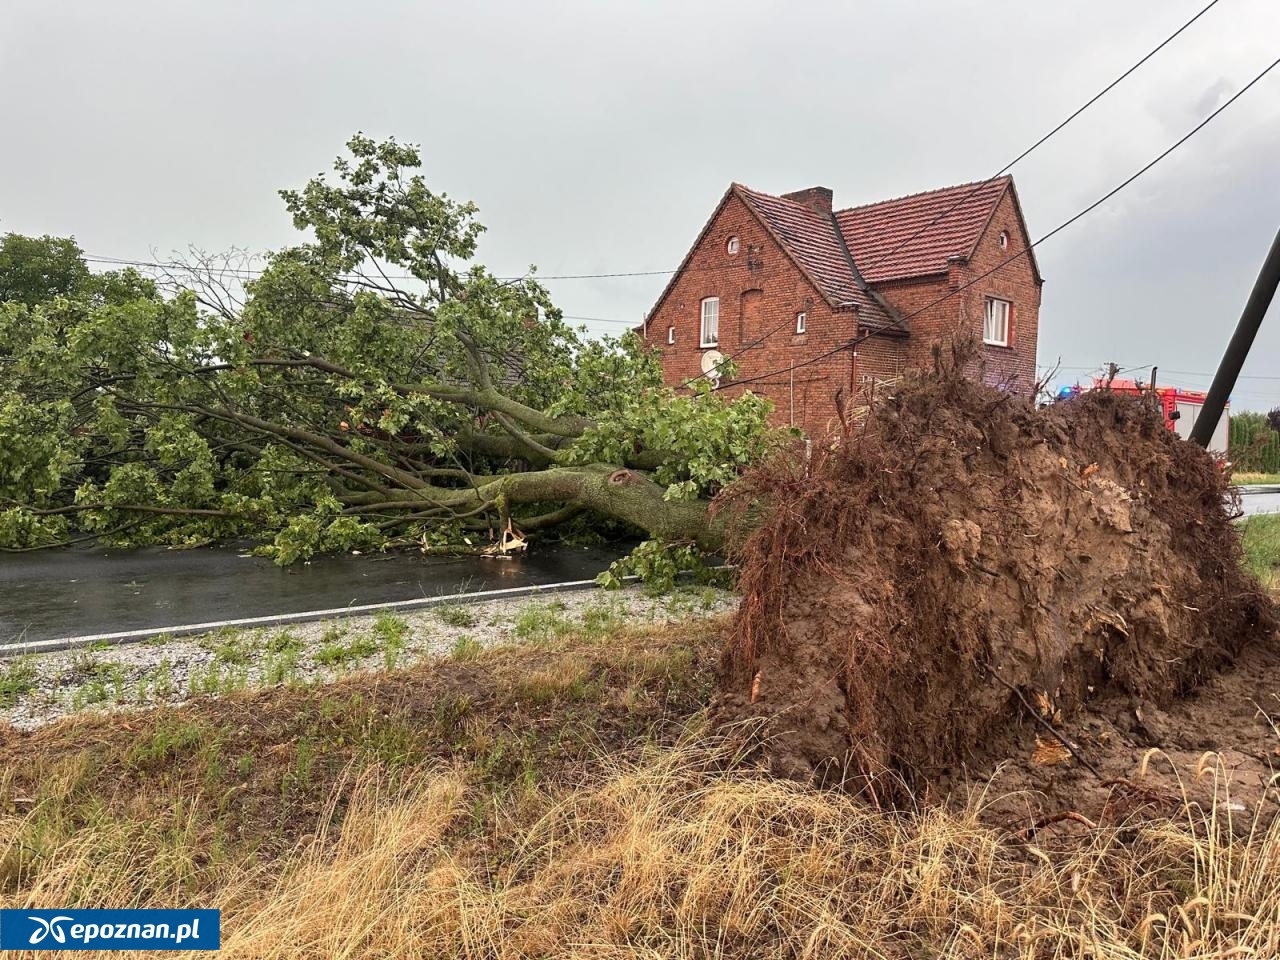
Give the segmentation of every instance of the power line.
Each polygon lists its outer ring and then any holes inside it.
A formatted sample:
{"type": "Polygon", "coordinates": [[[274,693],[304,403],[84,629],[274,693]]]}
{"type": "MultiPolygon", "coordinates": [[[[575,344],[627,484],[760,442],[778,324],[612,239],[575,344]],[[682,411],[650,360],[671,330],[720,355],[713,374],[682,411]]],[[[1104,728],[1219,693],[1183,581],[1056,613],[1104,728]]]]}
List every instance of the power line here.
{"type": "MultiPolygon", "coordinates": [[[[879,265],[962,206],[983,187],[996,179],[1024,159],[1068,125],[1193,24],[1220,0],[1212,0],[1206,6],[1052,129],[1037,140],[985,181],[977,182],[972,191],[879,258],[862,268],[867,269],[879,265]]],[[[614,272],[547,275],[528,274],[523,276],[497,277],[504,282],[524,279],[559,280],[603,279],[668,276],[677,270],[647,270],[614,272]]],[[[174,270],[193,270],[192,265],[184,263],[90,255],[84,255],[81,259],[92,263],[174,270]]],[[[217,270],[219,274],[246,280],[263,276],[265,269],[225,266],[217,270]]],[[[732,359],[771,336],[791,321],[789,317],[778,328],[727,358],[732,359]]],[[[569,319],[635,325],[630,322],[603,318],[574,317],[569,319]]],[[[411,280],[420,279],[412,275],[398,274],[387,279],[411,280]]],[[[708,270],[723,269],[716,267],[694,268],[708,270]]]]}
{"type": "Polygon", "coordinates": [[[1007,172],[1067,126],[1138,69],[1217,4],[1220,0],[1213,0],[1150,51],[1090,98],[1072,113],[988,178],[975,184],[970,192],[914,233],[904,239],[886,254],[869,264],[860,266],[861,270],[868,270],[886,261],[965,204],[985,187],[1007,172]]]}
{"type": "MultiPolygon", "coordinates": [[[[978,182],[975,191],[1006,172],[1065,127],[1146,62],[1220,1],[1212,0],[1204,8],[1065,119],[985,181],[978,182]]],[[[677,270],[649,270],[602,273],[589,273],[550,275],[527,275],[538,279],[555,280],[626,278],[670,275],[677,270]]],[[[176,262],[152,261],[104,256],[86,255],[81,258],[87,262],[166,269],[189,270],[192,265],[176,262]]],[[[881,259],[886,259],[950,214],[967,200],[968,195],[951,208],[907,238],[881,259]]],[[[265,269],[225,267],[219,273],[250,278],[265,274],[265,269]]],[[[406,280],[419,279],[411,275],[401,274],[390,278],[406,280]]],[[[498,277],[505,281],[518,280],[524,277],[498,277]]]]}
{"type": "MultiPolygon", "coordinates": [[[[494,278],[501,281],[516,281],[525,279],[542,280],[597,279],[670,275],[676,270],[659,270],[585,274],[543,275],[532,273],[516,276],[503,276],[494,278]]],[[[114,265],[189,271],[197,268],[187,263],[112,257],[86,254],[80,258],[87,262],[114,265]]],[[[264,268],[221,267],[215,272],[245,279],[259,278],[268,271],[264,268]]],[[[391,274],[386,279],[405,280],[420,280],[421,278],[408,274],[391,274]]]]}
{"type": "Polygon", "coordinates": [[[752,383],[767,379],[810,366],[844,350],[852,348],[874,335],[871,331],[860,336],[856,336],[823,353],[799,363],[792,364],[785,368],[715,386],[713,390],[718,390],[752,383]]]}
{"type": "Polygon", "coordinates": [[[1186,134],[1134,173],[1091,204],[1025,247],[1020,251],[995,267],[972,279],[934,301],[904,317],[904,321],[909,320],[1024,257],[1033,249],[1085,216],[1130,185],[1189,140],[1273,70],[1280,62],[1279,58],[1265,68],[1247,84],[1202,120],[1186,134]]]}
{"type": "MultiPolygon", "coordinates": [[[[1062,130],[1149,60],[1217,4],[1220,0],[1211,0],[1203,8],[1059,123],[985,180],[977,182],[970,191],[881,256],[858,266],[860,272],[868,271],[886,262],[909,244],[923,235],[963,206],[983,189],[1011,169],[1062,130]]],[[[779,332],[792,321],[788,316],[780,324],[726,357],[716,368],[735,359],[779,332]]],[[[709,376],[709,372],[704,372],[684,382],[686,386],[709,376]]],[[[833,229],[839,229],[838,224],[833,222],[833,229]]]]}
{"type": "MultiPolygon", "coordinates": [[[[1175,375],[1192,376],[1212,378],[1214,374],[1210,372],[1199,372],[1168,369],[1164,371],[1175,375]]],[[[1246,379],[1272,381],[1280,381],[1280,376],[1260,375],[1245,375],[1241,374],[1237,379],[1246,379]]]]}
{"type": "MultiPolygon", "coordinates": [[[[1183,145],[1260,81],[1280,63],[1279,58],[1265,68],[1248,83],[1213,111],[1182,137],[1101,197],[1007,259],[991,269],[960,285],[955,289],[901,318],[905,322],[929,310],[975,284],[1023,258],[1033,249],[1082,218],[1127,187],[1183,145]]],[[[800,364],[783,368],[742,381],[735,381],[716,388],[721,389],[770,377],[816,362],[844,349],[849,349],[862,340],[852,337],[848,342],[800,364]]]]}
{"type": "MultiPolygon", "coordinates": [[[[129,266],[141,266],[174,270],[194,271],[200,268],[189,264],[173,262],[132,260],[123,258],[110,258],[84,255],[81,259],[87,262],[129,266]]],[[[211,272],[219,275],[228,274],[246,279],[250,279],[261,276],[267,271],[248,268],[219,267],[211,272]]],[[[638,321],[610,318],[563,315],[563,319],[580,321],[618,324],[633,327],[640,325],[638,321]]],[[[418,279],[405,275],[399,275],[390,279],[418,279]]],[[[520,278],[496,278],[501,280],[522,279],[520,278]]],[[[602,276],[621,276],[624,274],[599,275],[602,276]]]]}

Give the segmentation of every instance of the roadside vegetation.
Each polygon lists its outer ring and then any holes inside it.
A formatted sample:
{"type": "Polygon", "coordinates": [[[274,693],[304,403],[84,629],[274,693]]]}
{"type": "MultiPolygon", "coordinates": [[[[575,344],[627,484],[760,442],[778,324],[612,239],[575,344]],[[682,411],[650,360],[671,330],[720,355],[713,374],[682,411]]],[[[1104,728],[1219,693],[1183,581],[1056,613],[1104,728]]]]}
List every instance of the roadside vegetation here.
{"type": "Polygon", "coordinates": [[[246,692],[122,715],[83,715],[33,732],[0,734],[0,899],[7,908],[61,903],[108,907],[198,905],[223,909],[223,957],[471,957],[1166,957],[1273,956],[1280,932],[1280,827],[1232,830],[1229,804],[1203,818],[1159,819],[1038,839],[989,823],[980,782],[967,800],[913,814],[885,812],[861,798],[773,779],[749,763],[750,728],[712,737],[705,712],[727,623],[718,619],[636,626],[609,620],[607,630],[554,628],[564,612],[546,604],[525,618],[533,643],[479,650],[391,673],[353,675],[331,684],[246,692]]]}
{"type": "MultiPolygon", "coordinates": [[[[218,906],[226,957],[695,958],[1015,958],[1019,959],[1272,957],[1280,948],[1280,821],[1260,803],[1256,819],[1232,796],[1227,766],[1205,753],[1194,777],[1212,779],[1214,801],[1096,823],[1072,811],[1036,822],[1009,818],[1010,802],[979,776],[950,798],[904,811],[882,809],[870,797],[778,779],[758,763],[759,727],[749,723],[717,731],[708,711],[730,625],[711,591],[685,588],[670,599],[675,622],[643,621],[629,605],[639,593],[532,599],[500,614],[483,606],[435,608],[416,618],[391,615],[260,633],[226,630],[197,639],[207,664],[185,681],[172,663],[157,668],[146,687],[186,702],[150,701],[148,710],[84,711],[34,730],[0,729],[0,905],[218,906]],[[485,643],[501,618],[510,642],[485,643]],[[430,659],[415,659],[419,640],[433,636],[430,659]]],[[[125,650],[100,647],[71,654],[62,667],[86,703],[117,688],[125,650]]],[[[1280,569],[1280,517],[1255,517],[1243,524],[1246,562],[1255,573],[1280,569]]],[[[34,657],[10,662],[0,678],[0,696],[26,697],[40,680],[34,657]]],[[[1136,766],[1160,763],[1153,749],[1136,766]]]]}
{"type": "Polygon", "coordinates": [[[326,175],[279,194],[302,242],[266,255],[259,275],[232,290],[223,283],[250,263],[198,256],[155,280],[130,269],[94,275],[72,239],[0,236],[0,504],[0,550],[23,551],[94,540],[112,546],[189,546],[243,538],[284,566],[319,553],[405,547],[446,555],[507,553],[541,537],[583,542],[648,536],[649,550],[616,572],[650,574],[669,587],[668,572],[724,547],[726,528],[709,510],[710,499],[792,434],[768,427],[769,402],[749,392],[732,399],[701,377],[679,391],[665,384],[657,353],[634,334],[592,341],[566,323],[532,270],[522,278],[497,278],[474,259],[482,226],[475,206],[429,189],[416,147],[356,135],[326,175]]]}
{"type": "Polygon", "coordinates": [[[1232,476],[1232,483],[1239,485],[1280,485],[1280,472],[1269,473],[1263,472],[1247,472],[1233,471],[1232,476]]]}
{"type": "Polygon", "coordinates": [[[356,672],[386,672],[445,658],[473,659],[490,647],[515,644],[545,645],[573,635],[595,640],[631,624],[669,622],[726,608],[731,595],[711,587],[681,587],[658,599],[638,590],[581,592],[558,597],[435,607],[400,615],[391,612],[271,629],[222,629],[206,635],[179,639],[161,636],[144,643],[116,647],[104,645],[0,661],[0,718],[28,728],[79,711],[159,706],[202,696],[223,696],[262,687],[320,685],[356,672]]]}
{"type": "Polygon", "coordinates": [[[1259,479],[1243,479],[1247,477],[1280,477],[1280,407],[1266,413],[1247,411],[1233,412],[1230,418],[1229,447],[1228,456],[1235,468],[1233,477],[1236,483],[1258,483],[1275,481],[1259,479]]]}
{"type": "Polygon", "coordinates": [[[1241,535],[1246,567],[1267,588],[1273,590],[1280,589],[1280,514],[1270,514],[1250,517],[1241,523],[1241,535]]]}

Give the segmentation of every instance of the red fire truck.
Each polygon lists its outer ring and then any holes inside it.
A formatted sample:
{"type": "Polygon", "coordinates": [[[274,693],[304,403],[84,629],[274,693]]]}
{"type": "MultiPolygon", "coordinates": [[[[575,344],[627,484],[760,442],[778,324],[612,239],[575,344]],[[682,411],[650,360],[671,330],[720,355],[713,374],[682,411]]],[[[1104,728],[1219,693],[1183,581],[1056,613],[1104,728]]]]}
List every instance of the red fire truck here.
{"type": "MultiPolygon", "coordinates": [[[[1162,387],[1157,386],[1154,392],[1161,405],[1167,426],[1181,437],[1187,439],[1206,399],[1206,393],[1170,386],[1162,387]]],[[[1207,448],[1209,452],[1225,457],[1227,453],[1229,433],[1229,403],[1224,410],[1207,448]]],[[[1131,394],[1152,393],[1150,386],[1137,384],[1133,379],[1112,379],[1109,388],[1113,392],[1131,394]]],[[[1095,377],[1091,387],[1084,387],[1078,384],[1060,389],[1056,398],[1063,400],[1091,389],[1108,389],[1105,378],[1095,377]]]]}

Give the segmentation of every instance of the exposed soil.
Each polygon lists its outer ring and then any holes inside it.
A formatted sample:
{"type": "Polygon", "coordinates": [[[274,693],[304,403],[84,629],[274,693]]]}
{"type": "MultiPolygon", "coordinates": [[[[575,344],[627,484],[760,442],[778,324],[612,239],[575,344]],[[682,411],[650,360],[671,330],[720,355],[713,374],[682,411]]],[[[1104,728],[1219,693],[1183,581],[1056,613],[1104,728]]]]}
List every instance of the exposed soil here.
{"type": "MultiPolygon", "coordinates": [[[[1209,812],[1216,798],[1218,811],[1236,814],[1236,831],[1252,829],[1256,815],[1265,823],[1280,813],[1280,644],[1269,640],[1245,647],[1235,663],[1163,709],[1151,701],[1116,693],[1098,698],[1056,728],[1072,742],[1083,760],[1072,758],[1037,722],[1025,717],[992,739],[994,763],[973,771],[949,770],[939,781],[940,790],[984,789],[990,799],[985,818],[990,822],[1019,830],[1073,811],[1096,823],[1116,824],[1134,817],[1182,816],[1187,805],[1209,812]]],[[[1076,819],[1054,820],[1052,831],[1077,830],[1085,825],[1076,819]]]]}
{"type": "MultiPolygon", "coordinates": [[[[891,395],[876,397],[865,420],[806,466],[784,461],[759,469],[738,492],[736,503],[772,506],[740,549],[743,602],[727,652],[717,715],[726,721],[756,715],[774,719],[769,755],[774,771],[793,777],[842,780],[883,800],[905,801],[938,792],[962,769],[980,770],[1008,757],[1034,716],[1047,743],[1040,759],[1061,748],[1049,730],[1085,716],[1077,735],[1084,740],[1136,723],[1154,746],[1162,713],[1210,683],[1252,644],[1268,642],[1276,627],[1272,603],[1243,569],[1226,478],[1208,454],[1172,434],[1146,400],[1097,391],[1044,409],[962,375],[970,356],[960,347],[939,357],[936,372],[906,379],[891,395]]],[[[1232,703],[1221,739],[1200,726],[1189,748],[1234,741],[1244,707],[1232,703]]]]}

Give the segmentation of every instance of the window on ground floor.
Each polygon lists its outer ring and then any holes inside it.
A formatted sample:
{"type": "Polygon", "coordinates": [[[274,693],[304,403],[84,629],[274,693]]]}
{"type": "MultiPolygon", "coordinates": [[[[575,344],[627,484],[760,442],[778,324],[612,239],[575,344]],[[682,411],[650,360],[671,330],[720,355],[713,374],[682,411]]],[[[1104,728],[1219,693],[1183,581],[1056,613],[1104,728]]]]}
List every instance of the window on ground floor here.
{"type": "Polygon", "coordinates": [[[1012,303],[1006,300],[995,298],[986,298],[985,305],[983,335],[984,343],[992,345],[1008,346],[1010,342],[1010,324],[1012,313],[1012,303]]]}

